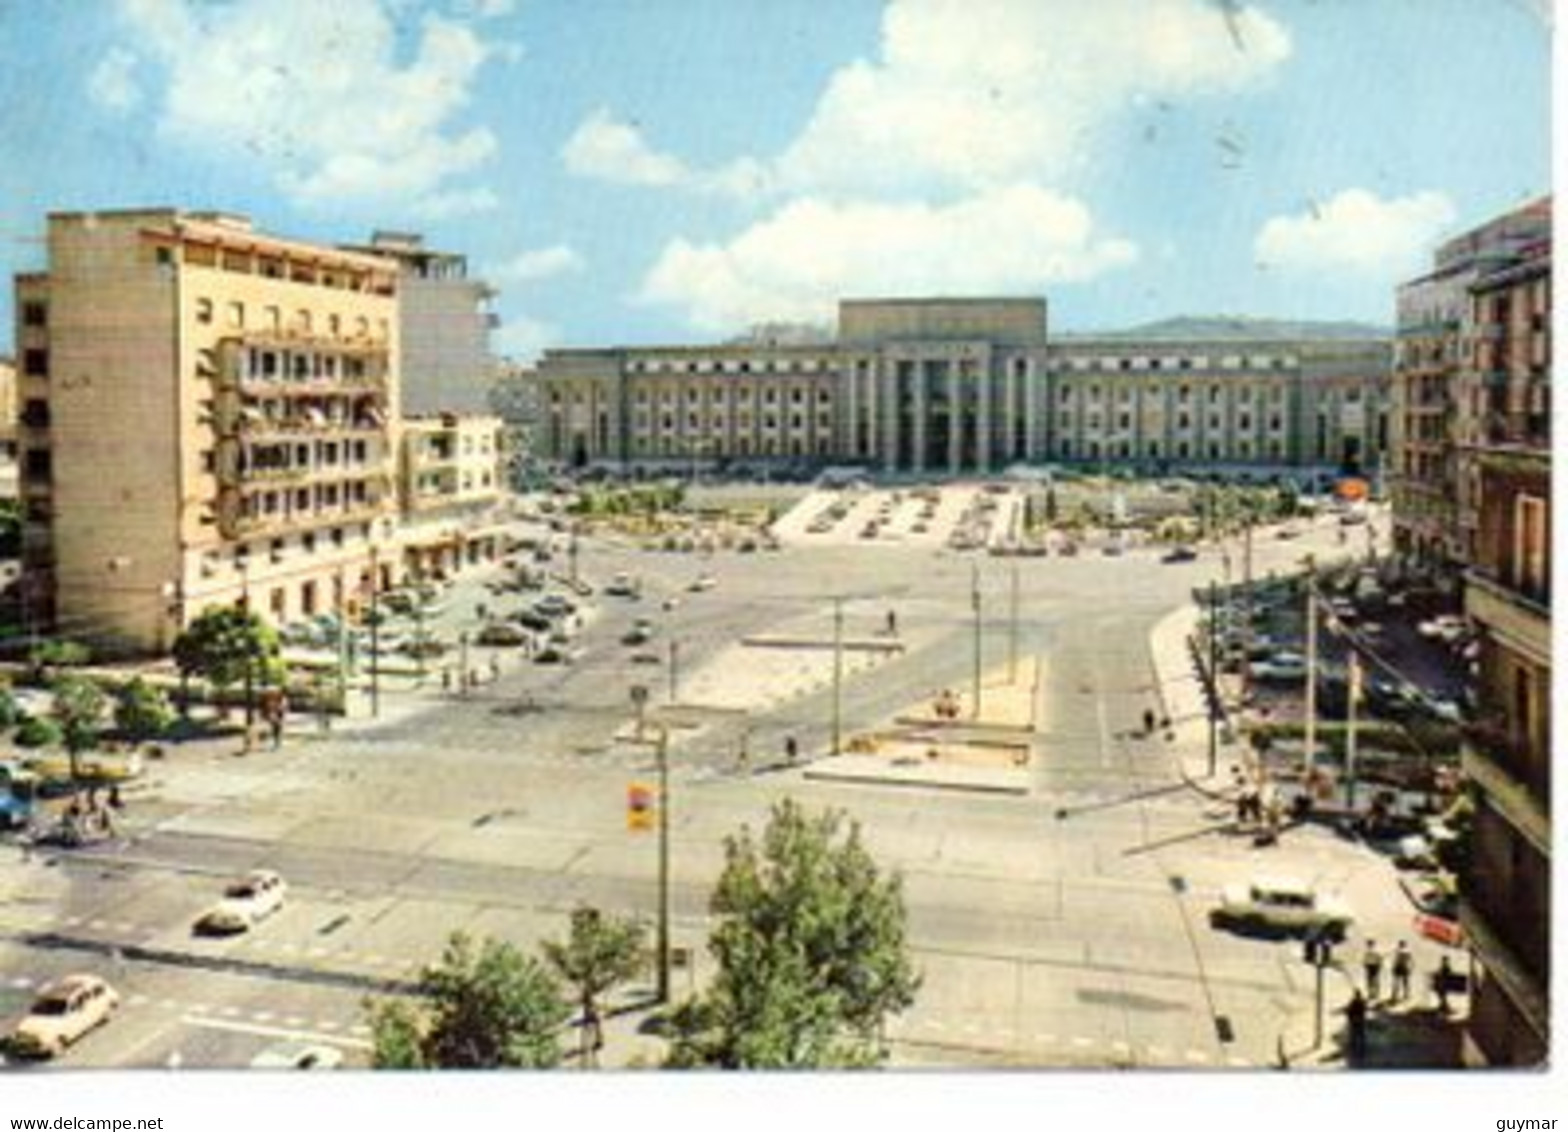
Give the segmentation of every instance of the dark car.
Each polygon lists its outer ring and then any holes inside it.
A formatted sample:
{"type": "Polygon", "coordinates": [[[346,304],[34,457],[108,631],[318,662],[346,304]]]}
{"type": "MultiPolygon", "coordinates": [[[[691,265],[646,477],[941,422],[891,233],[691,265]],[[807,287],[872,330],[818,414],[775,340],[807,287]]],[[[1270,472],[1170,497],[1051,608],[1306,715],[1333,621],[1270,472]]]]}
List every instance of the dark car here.
{"type": "Polygon", "coordinates": [[[1195,561],[1199,556],[1194,549],[1184,546],[1179,546],[1171,549],[1162,556],[1161,561],[1165,563],[1181,563],[1195,561]]]}

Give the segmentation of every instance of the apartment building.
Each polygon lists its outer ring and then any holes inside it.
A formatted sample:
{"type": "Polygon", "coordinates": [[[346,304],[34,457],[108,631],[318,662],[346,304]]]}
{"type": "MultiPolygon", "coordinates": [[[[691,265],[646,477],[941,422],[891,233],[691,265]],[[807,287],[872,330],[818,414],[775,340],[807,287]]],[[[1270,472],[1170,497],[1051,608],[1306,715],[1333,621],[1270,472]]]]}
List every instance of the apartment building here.
{"type": "Polygon", "coordinates": [[[1476,324],[1472,290],[1477,282],[1513,262],[1522,250],[1550,238],[1550,200],[1542,199],[1498,217],[1444,243],[1435,254],[1432,270],[1400,287],[1397,292],[1397,346],[1392,384],[1390,490],[1393,502],[1395,550],[1412,561],[1428,567],[1456,567],[1473,556],[1477,519],[1476,474],[1462,468],[1462,448],[1475,444],[1483,416],[1484,383],[1474,355],[1486,338],[1476,324]]]}
{"type": "Polygon", "coordinates": [[[1470,870],[1461,882],[1461,917],[1475,960],[1476,983],[1464,1051],[1470,1064],[1529,1066],[1544,1064],[1548,1047],[1551,901],[1551,618],[1550,241],[1545,239],[1522,246],[1512,258],[1479,275],[1469,286],[1470,362],[1461,393],[1473,428],[1463,434],[1458,456],[1466,491],[1459,506],[1469,516],[1464,579],[1465,609],[1480,634],[1476,722],[1468,730],[1462,765],[1475,790],[1476,810],[1470,870]]]}
{"type": "Polygon", "coordinates": [[[17,374],[14,360],[8,357],[0,357],[0,498],[13,499],[18,497],[19,483],[17,463],[18,449],[17,431],[18,427],[17,374]]]}
{"type": "Polygon", "coordinates": [[[501,555],[503,543],[499,506],[503,490],[503,423],[499,417],[446,413],[403,419],[400,475],[403,563],[409,573],[423,577],[448,577],[466,565],[493,560],[501,555]]]}
{"type": "Polygon", "coordinates": [[[244,217],[160,208],[50,215],[47,272],[17,277],[16,288],[25,562],[31,615],[69,635],[123,650],[161,650],[202,609],[244,599],[278,622],[352,606],[368,591],[373,571],[388,585],[396,575],[399,360],[398,265],[391,260],[263,234],[244,217]]]}
{"type": "Polygon", "coordinates": [[[399,310],[401,357],[401,395],[405,411],[416,415],[449,411],[482,412],[487,409],[487,395],[497,373],[490,340],[498,319],[490,306],[497,292],[487,283],[471,276],[465,255],[427,248],[421,234],[377,230],[367,245],[345,245],[348,251],[396,261],[399,271],[399,310]]]}
{"type": "Polygon", "coordinates": [[[1160,469],[1378,471],[1387,443],[1388,344],[1381,340],[1142,340],[1121,336],[1048,338],[1044,299],[852,299],[841,303],[836,338],[820,341],[754,339],[719,345],[547,351],[537,369],[536,449],[541,458],[577,465],[603,463],[629,468],[690,468],[711,464],[855,464],[894,474],[987,474],[1020,462],[1117,463],[1160,469]]]}

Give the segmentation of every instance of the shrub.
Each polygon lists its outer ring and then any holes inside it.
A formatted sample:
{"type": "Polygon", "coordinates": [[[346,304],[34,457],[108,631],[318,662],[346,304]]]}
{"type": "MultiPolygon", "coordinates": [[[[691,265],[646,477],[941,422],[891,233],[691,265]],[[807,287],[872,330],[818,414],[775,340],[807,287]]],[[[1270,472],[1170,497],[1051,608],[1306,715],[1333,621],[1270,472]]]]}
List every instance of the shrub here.
{"type": "Polygon", "coordinates": [[[59,745],[63,740],[63,732],[58,723],[51,719],[40,717],[24,719],[13,738],[16,745],[23,748],[38,748],[59,745]]]}

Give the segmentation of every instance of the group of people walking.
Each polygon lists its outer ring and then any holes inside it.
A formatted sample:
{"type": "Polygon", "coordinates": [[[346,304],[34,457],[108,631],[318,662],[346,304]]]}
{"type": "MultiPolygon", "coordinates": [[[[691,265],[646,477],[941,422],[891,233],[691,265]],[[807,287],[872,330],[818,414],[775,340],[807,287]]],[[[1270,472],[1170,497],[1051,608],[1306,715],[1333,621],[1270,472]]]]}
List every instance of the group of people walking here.
{"type": "MultiPolygon", "coordinates": [[[[1367,1053],[1367,1024],[1370,1010],[1383,999],[1383,976],[1386,965],[1390,975],[1387,1003],[1393,1005],[1410,1001],[1415,964],[1413,954],[1407,942],[1399,940],[1391,956],[1386,956],[1373,939],[1367,939],[1362,955],[1363,986],[1355,989],[1346,1008],[1349,1059],[1354,1064],[1364,1063],[1367,1053]]],[[[1456,978],[1449,957],[1444,954],[1431,980],[1439,1011],[1445,1015],[1449,1012],[1448,996],[1456,978]]]]}

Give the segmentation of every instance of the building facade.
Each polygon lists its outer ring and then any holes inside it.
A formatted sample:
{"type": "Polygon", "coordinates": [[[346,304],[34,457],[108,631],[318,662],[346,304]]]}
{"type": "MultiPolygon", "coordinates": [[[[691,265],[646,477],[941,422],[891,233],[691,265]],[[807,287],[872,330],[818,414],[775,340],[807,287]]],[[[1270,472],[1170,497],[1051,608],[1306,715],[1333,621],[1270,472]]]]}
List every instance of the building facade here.
{"type": "Polygon", "coordinates": [[[1397,294],[1397,345],[1392,386],[1390,492],[1393,503],[1395,549],[1409,560],[1428,566],[1457,568],[1473,555],[1477,520],[1476,473],[1463,466],[1463,450],[1475,444],[1482,423],[1485,380],[1475,355],[1495,329],[1484,329],[1477,322],[1472,288],[1550,237],[1550,201],[1540,199],[1449,240],[1437,250],[1431,271],[1399,287],[1397,294]]]}
{"type": "Polygon", "coordinates": [[[721,345],[547,351],[537,368],[535,444],[540,458],[572,465],[606,464],[627,468],[692,468],[713,464],[853,464],[892,474],[988,474],[1018,463],[1120,463],[1156,468],[1316,469],[1376,472],[1386,447],[1388,344],[1380,340],[1139,340],[1118,336],[1048,339],[1046,303],[1037,299],[903,299],[842,302],[836,339],[819,342],[777,342],[759,339],[721,345]]]}
{"type": "Polygon", "coordinates": [[[483,412],[487,407],[487,394],[497,372],[490,341],[497,319],[490,306],[496,292],[488,283],[470,277],[466,256],[428,249],[419,234],[377,231],[367,245],[348,247],[350,251],[396,261],[400,271],[399,294],[402,398],[406,412],[425,415],[444,411],[483,412]]]}
{"type": "Polygon", "coordinates": [[[409,573],[421,577],[448,577],[467,565],[497,559],[504,543],[499,508],[503,491],[503,424],[499,417],[446,413],[425,417],[404,417],[401,431],[400,492],[403,512],[400,533],[403,563],[409,573]]]}
{"type": "Polygon", "coordinates": [[[240,216],[153,209],[50,215],[47,272],[16,279],[25,561],[31,616],[70,636],[130,650],[163,649],[202,609],[243,599],[278,622],[357,604],[376,572],[388,584],[396,571],[399,368],[398,267],[393,261],[261,234],[240,216]]]}
{"type": "Polygon", "coordinates": [[[1463,765],[1477,799],[1470,868],[1461,885],[1461,916],[1475,960],[1476,983],[1464,1050],[1470,1064],[1533,1066],[1544,1064],[1548,1051],[1551,902],[1551,615],[1550,242],[1544,239],[1522,246],[1511,259],[1479,274],[1469,287],[1473,337],[1462,395],[1471,427],[1461,435],[1458,458],[1466,491],[1462,498],[1465,610],[1478,632],[1481,647],[1476,684],[1477,716],[1464,744],[1463,765]]]}

